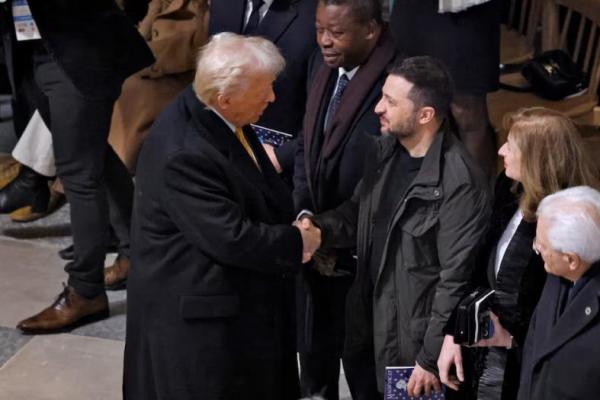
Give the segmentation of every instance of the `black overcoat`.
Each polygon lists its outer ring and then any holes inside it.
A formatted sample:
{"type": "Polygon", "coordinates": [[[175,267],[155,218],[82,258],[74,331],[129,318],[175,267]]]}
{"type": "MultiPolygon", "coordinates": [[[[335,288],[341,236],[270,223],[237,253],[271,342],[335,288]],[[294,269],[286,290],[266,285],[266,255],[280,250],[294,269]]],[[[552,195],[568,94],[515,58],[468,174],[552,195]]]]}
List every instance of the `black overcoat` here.
{"type": "Polygon", "coordinates": [[[559,304],[563,300],[567,286],[572,284],[555,276],[549,275],[530,325],[523,353],[523,363],[521,373],[521,382],[518,396],[518,400],[596,399],[600,391],[600,346],[598,345],[600,336],[600,262],[596,262],[586,276],[581,278],[581,286],[565,307],[563,313],[558,317],[559,304]]]}
{"type": "Polygon", "coordinates": [[[290,225],[292,205],[291,197],[250,129],[245,127],[246,134],[260,165],[260,172],[233,133],[219,117],[201,104],[189,86],[164,110],[151,129],[140,153],[135,200],[132,236],[132,265],[128,280],[128,310],[124,389],[126,399],[295,399],[298,393],[294,342],[293,275],[300,267],[302,241],[298,230],[290,225]]]}

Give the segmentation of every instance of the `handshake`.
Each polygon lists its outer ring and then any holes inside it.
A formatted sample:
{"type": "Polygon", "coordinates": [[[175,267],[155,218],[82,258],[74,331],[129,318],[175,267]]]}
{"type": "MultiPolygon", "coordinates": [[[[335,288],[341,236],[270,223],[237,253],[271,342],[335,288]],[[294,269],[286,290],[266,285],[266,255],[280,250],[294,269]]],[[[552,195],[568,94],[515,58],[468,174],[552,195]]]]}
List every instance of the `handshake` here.
{"type": "Polygon", "coordinates": [[[314,254],[319,248],[321,244],[321,230],[315,226],[309,218],[305,217],[298,220],[294,221],[292,225],[299,229],[302,237],[303,245],[302,263],[306,263],[311,260],[314,254]]]}

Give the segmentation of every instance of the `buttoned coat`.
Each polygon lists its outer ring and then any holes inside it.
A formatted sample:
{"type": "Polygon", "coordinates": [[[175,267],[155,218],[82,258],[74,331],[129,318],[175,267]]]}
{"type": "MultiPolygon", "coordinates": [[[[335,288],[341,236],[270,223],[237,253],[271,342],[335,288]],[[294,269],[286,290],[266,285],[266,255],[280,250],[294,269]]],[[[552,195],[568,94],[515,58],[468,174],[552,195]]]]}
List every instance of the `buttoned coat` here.
{"type": "Polygon", "coordinates": [[[394,177],[389,174],[395,147],[400,145],[394,136],[384,136],[374,139],[368,151],[364,176],[353,197],[336,209],[316,216],[315,221],[322,227],[323,247],[344,247],[356,245],[358,259],[357,274],[347,298],[345,353],[350,354],[374,348],[378,389],[383,392],[385,366],[413,366],[416,360],[421,367],[434,373],[443,338],[443,331],[454,309],[467,290],[479,243],[486,230],[490,213],[489,196],[485,179],[475,167],[463,146],[448,128],[441,128],[423,159],[421,168],[390,216],[381,259],[379,265],[370,265],[374,214],[380,200],[383,187],[394,183],[394,177]],[[371,284],[372,268],[376,268],[376,281],[371,284]]]}
{"type": "Polygon", "coordinates": [[[600,263],[598,262],[591,268],[589,278],[568,303],[559,317],[558,310],[565,296],[565,292],[571,283],[553,275],[549,275],[537,307],[532,319],[523,352],[523,362],[518,400],[594,399],[600,392],[600,348],[598,344],[600,336],[600,263]]]}
{"type": "Polygon", "coordinates": [[[159,116],[142,147],[137,178],[132,236],[132,264],[128,279],[127,329],[124,390],[126,399],[233,399],[296,399],[298,394],[293,313],[293,274],[299,270],[302,250],[302,240],[298,230],[290,225],[292,201],[285,185],[278,177],[258,141],[248,126],[243,129],[260,166],[259,170],[229,127],[215,114],[199,102],[192,88],[188,86],[159,116]]]}

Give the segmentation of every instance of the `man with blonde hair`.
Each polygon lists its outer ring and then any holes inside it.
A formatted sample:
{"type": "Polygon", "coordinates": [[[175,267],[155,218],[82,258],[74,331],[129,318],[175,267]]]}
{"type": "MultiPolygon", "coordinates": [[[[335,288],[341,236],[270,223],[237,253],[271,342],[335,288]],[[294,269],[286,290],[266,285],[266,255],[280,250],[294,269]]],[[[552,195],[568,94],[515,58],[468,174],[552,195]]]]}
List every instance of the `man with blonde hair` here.
{"type": "Polygon", "coordinates": [[[317,238],[292,226],[292,199],[250,127],[274,98],[272,83],[285,64],[275,45],[262,38],[223,33],[215,36],[201,51],[193,87],[187,88],[166,108],[153,125],[140,153],[134,211],[132,265],[128,280],[128,313],[124,373],[124,399],[160,399],[255,399],[290,400],[299,398],[294,329],[294,275],[319,244],[317,238]]]}
{"type": "Polygon", "coordinates": [[[596,398],[600,389],[600,348],[597,341],[600,336],[600,192],[585,186],[578,186],[555,193],[543,199],[538,208],[537,215],[538,219],[534,249],[543,258],[545,269],[549,273],[544,290],[531,321],[523,353],[523,363],[518,400],[588,399],[596,398]]]}

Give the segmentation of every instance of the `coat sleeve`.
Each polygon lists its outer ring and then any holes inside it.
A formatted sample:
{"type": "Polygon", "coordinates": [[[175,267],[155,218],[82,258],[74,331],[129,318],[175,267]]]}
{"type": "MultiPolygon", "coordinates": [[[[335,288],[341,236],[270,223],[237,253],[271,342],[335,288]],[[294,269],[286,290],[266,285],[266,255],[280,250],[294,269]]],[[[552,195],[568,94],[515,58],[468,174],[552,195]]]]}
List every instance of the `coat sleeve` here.
{"type": "Polygon", "coordinates": [[[348,248],[355,248],[357,243],[358,218],[360,206],[360,201],[363,185],[362,179],[356,186],[353,196],[335,209],[316,215],[312,218],[315,224],[321,228],[322,242],[321,248],[335,248],[339,249],[348,248]]]}
{"type": "Polygon", "coordinates": [[[308,177],[306,173],[305,164],[305,156],[304,133],[303,128],[299,133],[297,140],[297,142],[294,165],[294,175],[293,179],[294,187],[293,195],[296,212],[298,212],[304,209],[311,209],[313,208],[307,181],[308,177]]]}
{"type": "Polygon", "coordinates": [[[441,348],[444,329],[453,311],[466,292],[473,269],[475,257],[481,240],[486,231],[491,213],[491,209],[487,192],[470,184],[463,184],[450,193],[440,208],[439,215],[439,223],[437,235],[437,249],[441,270],[434,297],[430,319],[424,337],[422,347],[416,358],[418,364],[431,372],[437,373],[437,361],[441,348]]]}
{"type": "Polygon", "coordinates": [[[302,256],[302,239],[298,229],[290,225],[274,225],[248,218],[247,214],[233,197],[233,183],[225,179],[223,170],[208,156],[200,157],[196,154],[179,153],[171,158],[164,172],[164,189],[161,200],[168,214],[187,239],[210,258],[223,265],[257,270],[266,273],[294,273],[299,270],[302,256]]]}

